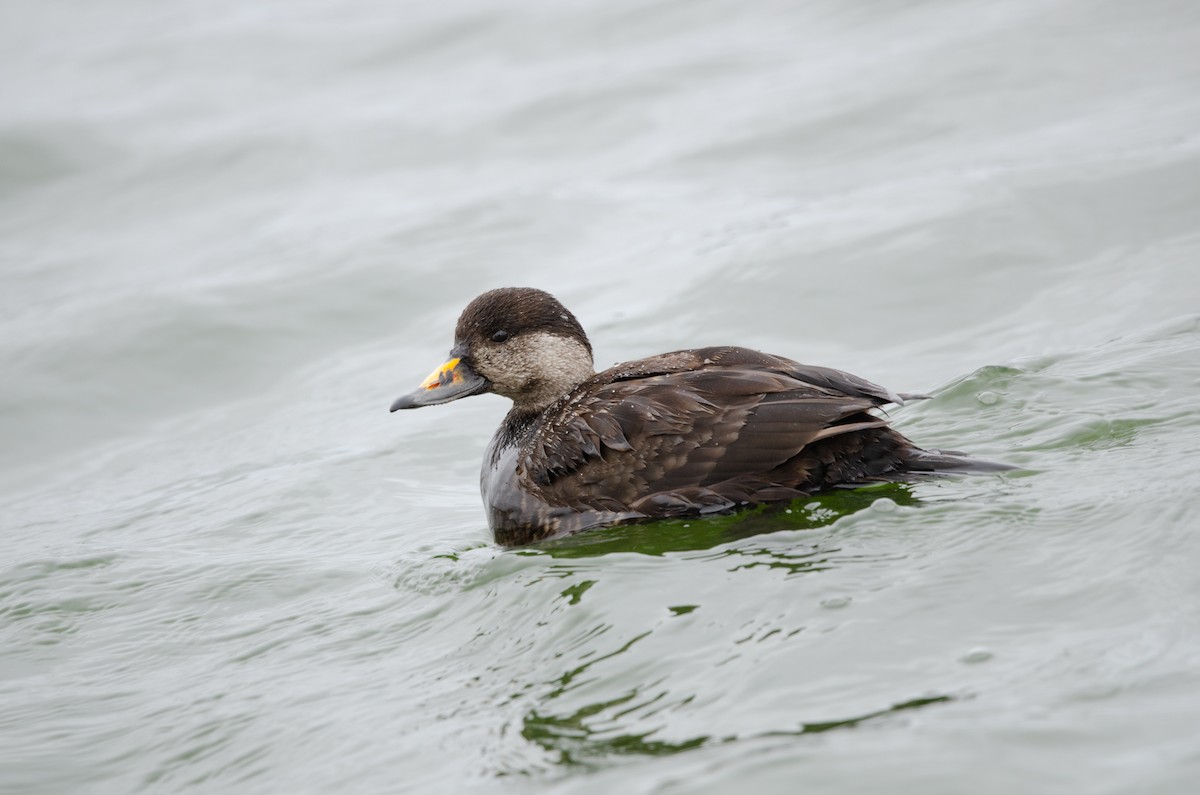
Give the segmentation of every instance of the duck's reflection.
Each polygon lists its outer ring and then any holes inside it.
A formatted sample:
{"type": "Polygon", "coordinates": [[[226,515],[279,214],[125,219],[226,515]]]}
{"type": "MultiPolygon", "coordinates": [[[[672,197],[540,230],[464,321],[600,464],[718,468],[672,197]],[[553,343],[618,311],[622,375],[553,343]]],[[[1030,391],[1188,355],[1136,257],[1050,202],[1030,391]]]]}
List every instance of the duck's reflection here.
{"type": "MultiPolygon", "coordinates": [[[[652,521],[591,530],[572,536],[544,541],[526,548],[560,558],[582,558],[622,552],[652,555],[710,549],[742,539],[785,530],[806,530],[828,526],[841,518],[869,508],[882,498],[898,505],[909,506],[919,504],[909,485],[902,483],[887,483],[860,488],[834,490],[787,503],[776,503],[730,514],[652,521]]],[[[797,570],[820,568],[822,563],[818,555],[789,556],[787,564],[797,570]]]]}

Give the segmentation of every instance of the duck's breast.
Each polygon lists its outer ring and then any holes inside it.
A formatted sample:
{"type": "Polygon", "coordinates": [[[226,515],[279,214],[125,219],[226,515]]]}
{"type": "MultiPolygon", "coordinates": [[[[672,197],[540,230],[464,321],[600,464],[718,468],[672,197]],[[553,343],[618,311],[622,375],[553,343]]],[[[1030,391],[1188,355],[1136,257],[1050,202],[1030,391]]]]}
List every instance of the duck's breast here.
{"type": "Polygon", "coordinates": [[[481,492],[489,525],[498,543],[508,546],[523,545],[553,537],[567,535],[592,528],[646,517],[643,513],[585,509],[548,502],[532,482],[521,463],[522,451],[520,446],[498,435],[492,441],[484,457],[481,473],[481,492]]]}

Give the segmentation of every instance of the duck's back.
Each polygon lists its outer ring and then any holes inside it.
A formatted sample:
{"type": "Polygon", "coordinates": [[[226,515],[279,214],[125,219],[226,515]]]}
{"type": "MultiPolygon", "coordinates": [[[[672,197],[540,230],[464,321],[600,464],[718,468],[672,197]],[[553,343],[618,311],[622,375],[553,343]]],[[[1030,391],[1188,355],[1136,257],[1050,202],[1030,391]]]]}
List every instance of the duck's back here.
{"type": "Polygon", "coordinates": [[[510,415],[484,462],[484,489],[494,531],[501,543],[521,543],[621,520],[709,513],[741,506],[795,498],[832,486],[884,480],[911,469],[930,469],[929,456],[868,410],[903,399],[879,386],[841,371],[809,366],[743,348],[727,347],[681,351],[619,365],[589,379],[535,418],[510,415]]]}

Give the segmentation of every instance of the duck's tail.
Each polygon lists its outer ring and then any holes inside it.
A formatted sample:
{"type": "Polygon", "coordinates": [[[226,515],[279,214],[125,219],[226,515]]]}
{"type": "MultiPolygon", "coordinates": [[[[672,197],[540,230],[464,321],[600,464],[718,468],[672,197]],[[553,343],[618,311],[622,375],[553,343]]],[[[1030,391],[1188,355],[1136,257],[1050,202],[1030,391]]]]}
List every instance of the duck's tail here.
{"type": "Polygon", "coordinates": [[[909,472],[934,475],[943,474],[949,475],[958,474],[980,474],[1010,471],[1019,468],[1012,465],[974,458],[962,452],[918,448],[914,446],[908,452],[904,461],[904,470],[909,472]]]}

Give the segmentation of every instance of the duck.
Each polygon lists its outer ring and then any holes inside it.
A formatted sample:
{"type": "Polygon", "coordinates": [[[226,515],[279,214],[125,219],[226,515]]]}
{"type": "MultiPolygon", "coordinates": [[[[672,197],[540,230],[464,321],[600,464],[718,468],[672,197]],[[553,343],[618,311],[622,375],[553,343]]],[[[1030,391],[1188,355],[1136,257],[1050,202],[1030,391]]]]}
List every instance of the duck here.
{"type": "Polygon", "coordinates": [[[610,525],[675,517],[704,516],[806,497],[817,492],[931,475],[1011,469],[957,452],[920,448],[892,427],[878,409],[929,396],[894,392],[852,374],[732,345],[673,351],[594,371],[592,344],[575,315],[551,294],[536,288],[499,288],[482,293],[468,304],[458,319],[449,356],[415,390],[394,400],[391,412],[448,403],[474,395],[495,393],[513,402],[485,451],[479,482],[488,523],[498,545],[521,546],[610,525]]]}

